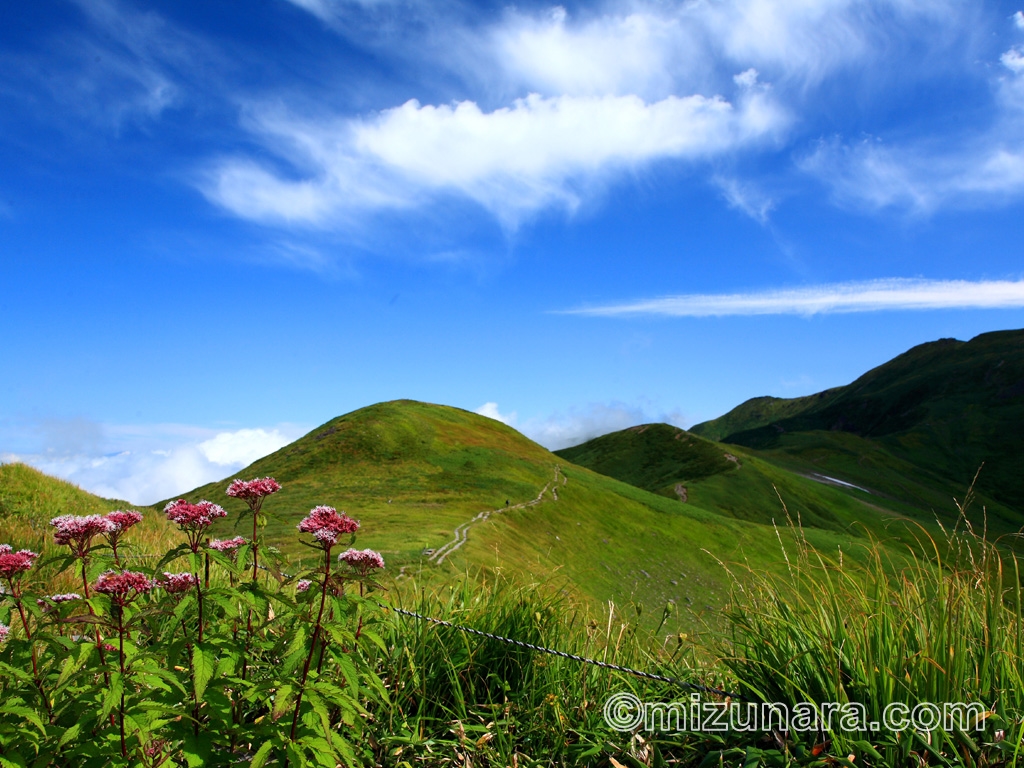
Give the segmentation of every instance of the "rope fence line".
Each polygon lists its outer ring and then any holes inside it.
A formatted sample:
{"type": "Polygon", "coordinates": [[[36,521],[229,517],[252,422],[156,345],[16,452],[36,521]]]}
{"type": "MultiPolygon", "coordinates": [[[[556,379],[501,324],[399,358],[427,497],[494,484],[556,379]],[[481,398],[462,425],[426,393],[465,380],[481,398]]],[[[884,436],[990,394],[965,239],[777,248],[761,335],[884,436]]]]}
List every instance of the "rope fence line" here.
{"type": "MultiPolygon", "coordinates": [[[[455,630],[542,653],[631,675],[636,677],[670,684],[681,688],[746,702],[753,701],[739,693],[686,681],[582,656],[491,633],[422,614],[410,610],[387,605],[377,600],[372,600],[382,609],[440,626],[448,627],[455,630]]],[[[134,557],[146,558],[163,557],[159,555],[138,555],[134,557]]],[[[291,578],[289,574],[280,571],[280,577],[291,578]]],[[[258,569],[271,572],[266,566],[259,565],[258,569]]]]}
{"type": "Polygon", "coordinates": [[[632,675],[637,677],[671,684],[687,689],[748,702],[746,697],[738,693],[668,677],[586,657],[502,636],[439,619],[374,601],[381,608],[441,626],[445,626],[462,632],[479,636],[543,653],[632,675]]]}

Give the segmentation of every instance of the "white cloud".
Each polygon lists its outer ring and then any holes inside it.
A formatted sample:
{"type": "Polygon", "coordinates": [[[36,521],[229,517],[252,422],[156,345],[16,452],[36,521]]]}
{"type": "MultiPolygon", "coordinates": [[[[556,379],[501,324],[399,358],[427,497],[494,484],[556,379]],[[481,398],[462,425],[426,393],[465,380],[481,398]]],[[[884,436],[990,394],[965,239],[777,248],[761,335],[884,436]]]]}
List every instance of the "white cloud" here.
{"type": "Polygon", "coordinates": [[[718,187],[729,206],[740,211],[761,224],[767,224],[770,212],[775,208],[775,202],[772,197],[765,193],[752,183],[735,178],[716,175],[711,181],[718,187]]]}
{"type": "Polygon", "coordinates": [[[552,451],[580,444],[596,437],[643,423],[662,422],[684,427],[682,414],[678,412],[651,414],[648,408],[616,402],[603,403],[592,403],[542,418],[531,418],[516,428],[531,439],[552,451]]]}
{"type": "Polygon", "coordinates": [[[1024,12],[1018,10],[1013,14],[1012,18],[1015,24],[1018,29],[1024,30],[1024,12]]]}
{"type": "MultiPolygon", "coordinates": [[[[946,61],[945,51],[970,28],[971,7],[960,0],[730,0],[675,5],[614,0],[597,13],[585,7],[571,15],[560,5],[540,11],[506,10],[499,20],[472,24],[463,8],[445,3],[442,21],[432,20],[419,3],[409,3],[410,15],[387,24],[388,35],[351,38],[350,25],[334,23],[355,8],[375,5],[355,0],[288,0],[327,22],[358,44],[394,57],[396,49],[420,72],[446,65],[463,84],[455,101],[416,100],[357,117],[339,113],[315,116],[259,104],[248,107],[243,124],[280,164],[247,156],[223,157],[209,164],[195,183],[209,200],[241,217],[265,223],[355,229],[374,211],[416,209],[453,196],[476,202],[510,228],[537,211],[554,208],[571,211],[615,179],[648,165],[673,159],[694,162],[751,151],[784,138],[803,110],[812,110],[810,88],[832,74],[892,67],[899,56],[902,72],[915,65],[899,52],[920,41],[923,60],[946,61]]],[[[774,202],[741,179],[719,184],[727,203],[764,224],[774,202]]]]}
{"type": "Polygon", "coordinates": [[[1014,47],[1002,54],[1000,59],[1004,66],[1015,74],[1019,74],[1024,71],[1024,55],[1019,48],[1014,47]]]}
{"type": "Polygon", "coordinates": [[[80,418],[64,422],[65,430],[54,420],[35,430],[38,443],[35,450],[4,453],[0,458],[4,462],[19,461],[66,480],[100,496],[125,500],[137,504],[148,504],[183,493],[203,484],[220,480],[299,437],[305,430],[294,425],[284,425],[275,429],[245,429],[215,432],[209,429],[184,425],[100,425],[80,418]]]}
{"type": "Polygon", "coordinates": [[[516,419],[516,411],[506,415],[500,413],[497,403],[493,402],[487,402],[475,409],[475,413],[479,414],[498,421],[507,425],[511,425],[516,419]]]}
{"type": "Polygon", "coordinates": [[[751,88],[755,86],[758,80],[759,74],[757,70],[753,68],[749,68],[733,77],[733,81],[739,86],[745,88],[751,88]]]}
{"type": "Polygon", "coordinates": [[[22,97],[23,102],[50,115],[61,115],[62,128],[76,127],[68,115],[118,132],[125,123],[148,123],[219,80],[218,56],[205,40],[168,22],[161,15],[114,0],[74,0],[85,24],[77,29],[62,26],[42,43],[46,56],[0,51],[0,70],[12,76],[0,79],[5,89],[22,97]]]}
{"type": "MultiPolygon", "coordinates": [[[[836,141],[820,143],[815,151],[798,162],[801,169],[818,178],[829,187],[836,202],[845,206],[879,209],[890,207],[904,208],[919,214],[928,214],[942,206],[954,205],[971,206],[990,198],[998,202],[1024,194],[1024,131],[1015,122],[1024,115],[1024,111],[1015,108],[1007,110],[1001,122],[980,138],[974,138],[951,148],[922,143],[890,147],[877,141],[866,140],[854,145],[845,145],[836,141]]],[[[1007,88],[1006,99],[1015,98],[1014,94],[1007,88]]]]}
{"type": "Polygon", "coordinates": [[[1024,308],[1024,281],[986,281],[889,279],[757,292],[732,294],[693,294],[642,300],[628,303],[564,311],[565,314],[600,316],[654,315],[688,317],[771,315],[804,315],[881,311],[952,309],[991,309],[1024,308]]]}
{"type": "Polygon", "coordinates": [[[513,427],[535,442],[553,451],[583,443],[592,438],[640,424],[662,422],[684,427],[684,416],[680,411],[664,412],[653,408],[649,402],[642,405],[629,405],[621,402],[593,403],[570,408],[567,412],[557,412],[544,417],[533,417],[520,422],[515,411],[507,415],[500,413],[497,403],[488,401],[474,411],[479,414],[499,421],[513,427]]]}
{"type": "Polygon", "coordinates": [[[287,445],[290,441],[276,429],[269,431],[261,429],[243,429],[233,432],[222,432],[198,445],[198,449],[209,461],[222,466],[244,466],[287,445]]]}
{"type": "Polygon", "coordinates": [[[512,106],[487,112],[471,101],[435,106],[412,101],[364,120],[317,122],[268,113],[256,121],[266,140],[314,173],[300,180],[285,179],[244,159],[226,160],[209,172],[200,186],[209,198],[244,218],[334,225],[359,209],[408,206],[432,194],[457,193],[472,199],[513,227],[523,215],[552,204],[574,209],[587,187],[608,173],[664,158],[701,159],[732,151],[769,139],[783,130],[789,118],[765,90],[745,92],[734,105],[721,97],[673,96],[649,104],[636,96],[571,97],[546,98],[535,94],[515,101],[512,106]]]}
{"type": "Polygon", "coordinates": [[[548,94],[597,95],[620,94],[639,94],[662,97],[672,92],[673,72],[693,66],[698,52],[697,41],[687,28],[669,16],[647,12],[637,12],[619,16],[608,14],[570,25],[565,9],[559,6],[538,17],[512,13],[490,31],[488,49],[505,76],[526,88],[548,94]]]}

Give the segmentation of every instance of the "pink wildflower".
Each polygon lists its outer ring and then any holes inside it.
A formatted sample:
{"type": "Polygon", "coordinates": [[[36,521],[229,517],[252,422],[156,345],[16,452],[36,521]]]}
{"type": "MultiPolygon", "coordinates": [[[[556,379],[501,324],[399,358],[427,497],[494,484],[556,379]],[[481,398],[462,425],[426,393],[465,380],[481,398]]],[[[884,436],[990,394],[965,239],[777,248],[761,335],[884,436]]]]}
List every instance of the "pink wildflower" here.
{"type": "Polygon", "coordinates": [[[0,545],[0,576],[10,582],[30,569],[38,554],[24,549],[14,553],[11,545],[0,545]]]}
{"type": "Polygon", "coordinates": [[[262,503],[263,498],[280,490],[281,486],[274,478],[264,477],[245,481],[238,479],[234,480],[226,491],[227,495],[244,500],[253,511],[258,511],[262,503]]]}
{"type": "Polygon", "coordinates": [[[305,592],[309,589],[312,584],[312,581],[308,579],[300,579],[296,585],[296,590],[299,592],[305,592]]]}
{"type": "Polygon", "coordinates": [[[115,652],[118,650],[117,646],[110,643],[103,643],[101,647],[104,650],[108,652],[115,652]]]}
{"type": "Polygon", "coordinates": [[[0,623],[0,643],[5,642],[9,636],[10,630],[9,626],[0,623]]]}
{"type": "Polygon", "coordinates": [[[108,533],[114,524],[98,514],[85,516],[63,515],[51,519],[50,524],[56,528],[55,537],[56,543],[69,546],[75,556],[82,558],[87,556],[92,538],[97,535],[108,533]]]}
{"type": "MultiPolygon", "coordinates": [[[[142,514],[134,510],[116,510],[109,513],[105,516],[106,520],[115,526],[118,533],[126,531],[129,528],[141,522],[143,518],[142,514]]],[[[108,531],[109,534],[114,531],[108,531]]]]}
{"type": "Polygon", "coordinates": [[[354,533],[359,527],[359,523],[347,516],[344,512],[340,513],[332,507],[326,506],[316,506],[297,526],[301,532],[312,533],[315,539],[328,549],[336,543],[339,536],[346,533],[354,533]]]}
{"type": "Polygon", "coordinates": [[[226,540],[215,539],[209,543],[209,548],[222,552],[232,553],[240,547],[246,544],[246,539],[240,535],[233,538],[226,540]]]}
{"type": "Polygon", "coordinates": [[[364,574],[374,569],[382,569],[385,567],[383,558],[379,553],[370,549],[356,550],[351,548],[340,554],[338,558],[339,562],[344,562],[364,574]]]}
{"type": "Polygon", "coordinates": [[[96,592],[109,595],[115,603],[122,606],[138,595],[150,591],[154,585],[153,581],[141,573],[128,571],[119,572],[113,571],[107,571],[99,576],[94,586],[96,592]]]}
{"type": "Polygon", "coordinates": [[[183,498],[167,504],[164,510],[168,520],[177,524],[185,531],[206,529],[216,518],[225,517],[227,513],[218,505],[204,500],[194,504],[187,502],[183,498]]]}
{"type": "Polygon", "coordinates": [[[177,594],[185,592],[195,587],[197,582],[196,577],[192,574],[187,572],[181,573],[174,573],[164,572],[164,578],[158,585],[171,594],[177,594]]]}

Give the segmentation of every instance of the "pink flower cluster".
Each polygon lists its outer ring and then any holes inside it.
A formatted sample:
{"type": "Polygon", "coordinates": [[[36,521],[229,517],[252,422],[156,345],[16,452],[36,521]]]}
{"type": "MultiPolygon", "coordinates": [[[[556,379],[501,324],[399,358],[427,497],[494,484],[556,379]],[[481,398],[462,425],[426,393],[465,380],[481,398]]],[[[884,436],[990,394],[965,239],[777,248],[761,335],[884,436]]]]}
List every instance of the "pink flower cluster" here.
{"type": "Polygon", "coordinates": [[[226,491],[228,496],[245,500],[251,509],[258,507],[263,498],[280,490],[281,486],[274,478],[264,477],[245,481],[238,479],[234,480],[226,491]]]}
{"type": "Polygon", "coordinates": [[[328,506],[317,506],[297,525],[300,532],[312,533],[315,539],[328,549],[336,543],[339,536],[346,533],[354,533],[359,527],[359,523],[348,516],[343,512],[339,513],[336,509],[328,506]]]}
{"type": "Polygon", "coordinates": [[[373,569],[382,569],[385,567],[383,558],[379,553],[370,549],[356,550],[351,548],[340,554],[338,558],[339,562],[344,562],[364,574],[373,569]]]}
{"type": "Polygon", "coordinates": [[[164,572],[164,578],[159,584],[165,591],[171,594],[179,594],[190,590],[195,587],[197,582],[196,577],[192,574],[187,572],[181,573],[174,573],[164,572]]]}
{"type": "Polygon", "coordinates": [[[99,593],[110,595],[117,604],[123,605],[138,594],[147,593],[153,588],[154,582],[143,574],[138,572],[125,571],[121,572],[107,571],[99,576],[94,585],[94,590],[99,593]]]}
{"type": "Polygon", "coordinates": [[[200,531],[212,524],[213,520],[227,515],[226,511],[215,503],[203,500],[195,504],[190,503],[182,499],[168,503],[164,510],[168,520],[177,524],[185,531],[200,531]]]}
{"type": "Polygon", "coordinates": [[[63,515],[51,519],[50,524],[56,528],[55,537],[56,544],[68,545],[76,556],[84,558],[87,554],[92,538],[100,534],[109,533],[114,524],[101,515],[96,514],[85,516],[63,515]]]}
{"type": "MultiPolygon", "coordinates": [[[[117,533],[125,531],[129,528],[141,522],[143,518],[142,514],[134,510],[116,510],[109,513],[105,516],[105,520],[113,526],[117,533]]],[[[107,528],[109,533],[115,532],[107,528]]]]}
{"type": "Polygon", "coordinates": [[[0,623],[0,644],[6,641],[10,632],[9,626],[0,623]]]}
{"type": "Polygon", "coordinates": [[[0,577],[10,581],[27,571],[31,568],[38,554],[25,549],[15,552],[9,544],[0,545],[0,577]]]}
{"type": "Polygon", "coordinates": [[[296,585],[296,590],[299,592],[305,592],[309,589],[312,584],[312,581],[308,579],[299,579],[296,585]]]}
{"type": "Polygon", "coordinates": [[[209,543],[209,548],[222,552],[233,552],[246,543],[246,539],[240,535],[233,538],[226,540],[215,539],[209,543]]]}

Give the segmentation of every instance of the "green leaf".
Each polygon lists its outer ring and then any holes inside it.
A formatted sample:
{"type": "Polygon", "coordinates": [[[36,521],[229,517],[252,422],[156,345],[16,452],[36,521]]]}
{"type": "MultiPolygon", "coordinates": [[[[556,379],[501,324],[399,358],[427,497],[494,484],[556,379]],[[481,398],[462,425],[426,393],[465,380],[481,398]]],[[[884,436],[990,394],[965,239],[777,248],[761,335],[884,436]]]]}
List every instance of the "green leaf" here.
{"type": "Polygon", "coordinates": [[[210,763],[211,743],[209,734],[204,731],[200,731],[199,735],[189,734],[185,739],[182,746],[182,752],[185,758],[189,768],[201,768],[210,763]]]}
{"type": "Polygon", "coordinates": [[[272,719],[277,720],[287,711],[291,708],[293,687],[286,683],[279,688],[275,697],[272,713],[272,719]]]}
{"type": "Polygon", "coordinates": [[[115,709],[119,707],[121,695],[123,691],[123,679],[121,673],[113,673],[110,677],[110,684],[106,692],[100,715],[100,720],[106,719],[115,709]]]}
{"type": "Polygon", "coordinates": [[[58,748],[63,745],[78,738],[78,734],[82,732],[82,723],[76,723],[72,727],[65,731],[57,743],[58,748]]]}
{"type": "Polygon", "coordinates": [[[201,645],[197,643],[193,647],[192,661],[194,690],[197,701],[202,701],[207,686],[216,668],[217,660],[212,650],[208,648],[206,644],[201,645]]]}
{"type": "Polygon", "coordinates": [[[273,747],[273,742],[269,740],[264,742],[254,756],[250,764],[250,768],[262,768],[273,747]]]}

